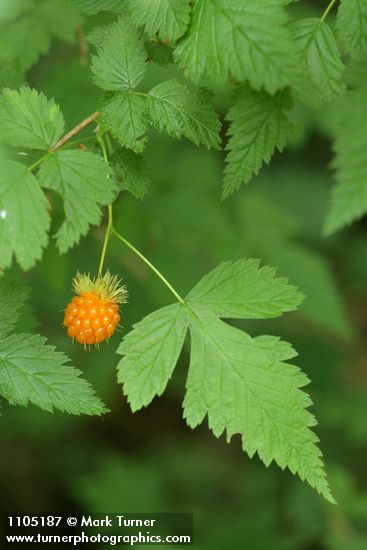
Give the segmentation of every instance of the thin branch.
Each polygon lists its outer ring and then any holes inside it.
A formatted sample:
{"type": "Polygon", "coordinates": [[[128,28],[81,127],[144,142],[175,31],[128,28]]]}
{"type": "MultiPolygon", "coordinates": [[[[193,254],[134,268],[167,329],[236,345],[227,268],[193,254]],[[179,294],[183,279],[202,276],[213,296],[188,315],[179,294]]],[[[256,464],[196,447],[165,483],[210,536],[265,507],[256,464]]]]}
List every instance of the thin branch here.
{"type": "Polygon", "coordinates": [[[49,152],[53,152],[61,147],[68,141],[93,122],[99,117],[100,113],[98,110],[88,117],[81,122],[61,138],[54,146],[49,149],[49,152]]]}
{"type": "Polygon", "coordinates": [[[323,22],[326,18],[328,14],[336,2],[338,0],[331,0],[321,17],[321,22],[323,22]]]}

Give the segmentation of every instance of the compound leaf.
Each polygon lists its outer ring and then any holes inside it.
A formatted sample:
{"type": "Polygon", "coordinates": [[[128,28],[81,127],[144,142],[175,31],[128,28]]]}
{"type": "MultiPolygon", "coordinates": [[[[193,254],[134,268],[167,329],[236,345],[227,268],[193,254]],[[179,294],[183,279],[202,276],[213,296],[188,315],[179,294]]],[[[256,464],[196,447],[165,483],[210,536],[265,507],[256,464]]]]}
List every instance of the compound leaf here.
{"type": "Polygon", "coordinates": [[[23,87],[18,91],[5,88],[0,97],[0,132],[2,139],[11,145],[17,147],[26,147],[36,149],[46,150],[57,142],[64,130],[64,119],[59,107],[52,98],[49,101],[43,93],[27,87],[23,87]]]}
{"type": "Polygon", "coordinates": [[[129,4],[130,12],[137,25],[144,26],[146,31],[149,36],[159,33],[161,40],[175,41],[186,31],[190,17],[190,6],[188,0],[129,0],[129,4]]]}
{"type": "Polygon", "coordinates": [[[158,310],[144,318],[141,322],[135,325],[133,331],[126,336],[118,349],[118,353],[124,356],[118,366],[118,380],[123,386],[132,410],[135,411],[149,404],[155,396],[163,393],[172,374],[181,351],[187,329],[187,314],[180,305],[174,304],[158,310]]]}
{"type": "Polygon", "coordinates": [[[111,172],[107,164],[98,155],[88,152],[72,150],[63,150],[52,154],[42,163],[39,173],[39,179],[42,186],[55,191],[60,194],[64,202],[65,220],[57,232],[56,236],[59,249],[62,254],[79,242],[81,236],[86,235],[91,224],[99,224],[101,217],[101,206],[110,204],[114,197],[113,186],[113,181],[110,176],[111,172]]]}
{"type": "Polygon", "coordinates": [[[100,108],[101,112],[100,119],[100,123],[104,129],[108,130],[112,135],[121,145],[138,153],[143,152],[147,139],[146,133],[147,131],[147,103],[145,97],[125,92],[118,92],[120,93],[107,94],[100,103],[100,108]]]}
{"type": "Polygon", "coordinates": [[[287,17],[285,9],[286,0],[205,0],[198,0],[194,5],[192,22],[187,34],[179,44],[175,50],[176,59],[187,75],[196,83],[204,74],[217,83],[223,85],[231,75],[238,81],[248,80],[255,89],[265,88],[268,92],[273,93],[278,89],[287,85],[292,81],[297,71],[290,35],[286,25],[287,17]]]}
{"type": "Polygon", "coordinates": [[[321,106],[325,103],[334,99],[345,91],[345,86],[342,80],[342,76],[344,68],[335,38],[333,32],[327,24],[319,19],[315,18],[308,18],[297,21],[293,26],[294,38],[295,45],[300,58],[300,62],[303,69],[306,82],[302,80],[298,88],[299,95],[304,102],[316,108],[321,106]]]}
{"type": "Polygon", "coordinates": [[[338,35],[347,51],[354,55],[367,49],[367,4],[365,0],[341,0],[338,8],[336,25],[338,35]]]}
{"type": "Polygon", "coordinates": [[[92,71],[94,75],[94,81],[99,87],[105,90],[118,91],[129,90],[134,88],[142,81],[145,71],[146,52],[144,48],[143,39],[138,33],[136,26],[126,14],[119,18],[117,22],[109,26],[109,33],[105,40],[99,47],[96,55],[92,57],[92,71]]]}
{"type": "Polygon", "coordinates": [[[189,294],[184,304],[175,304],[154,312],[139,323],[120,345],[119,353],[124,355],[119,365],[119,380],[134,412],[144,406],[163,392],[176,364],[189,325],[191,336],[191,357],[184,402],[184,416],[189,426],[195,428],[208,416],[209,426],[217,438],[226,430],[228,442],[236,433],[241,435],[243,449],[252,457],[256,452],[267,466],[274,460],[282,468],[287,467],[321,493],[329,502],[334,502],[326,478],[316,435],[309,429],[317,423],[307,409],[312,403],[308,395],[300,389],[310,381],[298,368],[286,362],[297,354],[289,344],[271,336],[252,338],[247,334],[222,322],[217,316],[252,318],[274,317],[297,307],[303,297],[286,280],[274,278],[274,270],[268,267],[260,268],[257,260],[241,260],[234,263],[226,262],[203,278],[189,294]]]}
{"type": "Polygon", "coordinates": [[[16,334],[0,339],[0,394],[13,405],[27,406],[30,402],[46,411],[53,412],[54,408],[72,414],[100,415],[107,411],[102,402],[96,397],[92,388],[85,380],[78,376],[82,373],[75,368],[64,365],[68,360],[64,354],[56,351],[54,347],[45,344],[45,338],[38,335],[22,334],[16,334]]]}
{"type": "Polygon", "coordinates": [[[220,138],[219,134],[220,126],[220,122],[207,93],[194,94],[176,80],[173,79],[168,81],[160,83],[151,90],[148,95],[148,102],[149,116],[152,123],[158,130],[166,132],[173,137],[180,139],[182,135],[196,144],[196,145],[203,144],[207,147],[220,148],[220,138]]]}
{"type": "Polygon", "coordinates": [[[263,163],[268,163],[276,150],[281,152],[289,140],[296,140],[300,133],[300,127],[289,120],[287,112],[291,106],[288,94],[284,92],[278,92],[275,96],[271,96],[264,92],[256,92],[247,86],[239,90],[236,103],[229,111],[226,118],[230,123],[228,134],[230,138],[226,148],[229,152],[226,158],[226,163],[223,194],[226,197],[237,189],[243,183],[248,183],[253,175],[258,173],[263,163]]]}
{"type": "Polygon", "coordinates": [[[11,266],[13,253],[22,269],[30,269],[41,257],[43,249],[48,241],[48,231],[50,223],[50,219],[47,211],[48,203],[38,184],[37,180],[25,166],[17,162],[2,159],[0,170],[0,267],[5,268],[11,266]]]}

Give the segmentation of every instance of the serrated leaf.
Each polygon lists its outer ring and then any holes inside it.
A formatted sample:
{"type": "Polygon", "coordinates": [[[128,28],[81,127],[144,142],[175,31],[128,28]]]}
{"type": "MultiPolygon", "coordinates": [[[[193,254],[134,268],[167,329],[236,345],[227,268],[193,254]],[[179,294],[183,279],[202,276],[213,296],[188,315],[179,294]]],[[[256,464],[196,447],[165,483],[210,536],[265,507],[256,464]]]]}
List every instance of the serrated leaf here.
{"type": "Polygon", "coordinates": [[[81,372],[74,368],[65,364],[68,360],[64,354],[56,351],[54,347],[45,344],[45,338],[38,335],[22,334],[17,334],[0,339],[0,394],[13,405],[27,406],[29,402],[51,413],[55,408],[70,414],[100,415],[108,411],[103,403],[96,397],[92,388],[85,380],[79,377],[81,372]]]}
{"type": "Polygon", "coordinates": [[[74,245],[78,243],[81,237],[87,234],[90,225],[98,225],[101,219],[101,206],[110,204],[114,196],[112,179],[110,178],[111,172],[109,166],[98,155],[88,152],[72,150],[63,150],[56,153],[52,153],[41,165],[39,173],[39,179],[42,186],[55,191],[60,194],[64,202],[65,220],[56,233],[57,244],[61,253],[65,252],[74,245]]]}
{"type": "Polygon", "coordinates": [[[48,203],[38,184],[37,180],[25,166],[13,161],[1,160],[0,169],[0,267],[5,268],[11,266],[13,254],[20,266],[25,270],[30,268],[41,258],[43,249],[48,241],[48,231],[50,223],[50,219],[47,211],[48,203]]]}
{"type": "Polygon", "coordinates": [[[46,150],[57,142],[64,130],[64,119],[59,107],[53,99],[48,100],[44,94],[27,87],[23,87],[18,91],[5,88],[0,97],[0,134],[3,140],[13,146],[18,147],[25,147],[46,150]]]}
{"type": "Polygon", "coordinates": [[[336,184],[332,190],[331,201],[324,228],[325,234],[329,235],[359,219],[367,212],[367,164],[366,159],[367,137],[367,106],[366,99],[367,87],[348,93],[340,107],[340,122],[337,129],[334,147],[335,154],[333,164],[335,171],[336,184]]]}
{"type": "Polygon", "coordinates": [[[147,103],[145,97],[125,92],[107,94],[102,100],[99,105],[101,113],[99,121],[103,128],[111,133],[112,135],[121,145],[138,153],[143,152],[147,139],[146,133],[147,131],[147,103]]]}
{"type": "Polygon", "coordinates": [[[130,90],[139,85],[144,76],[146,66],[145,63],[147,57],[142,38],[138,33],[136,26],[129,17],[125,14],[114,24],[110,26],[109,34],[105,41],[98,47],[97,55],[92,57],[92,71],[94,75],[94,81],[99,87],[105,90],[117,91],[130,90]]]}
{"type": "Polygon", "coordinates": [[[162,393],[173,370],[183,344],[188,322],[191,335],[191,358],[184,402],[184,415],[189,426],[194,428],[208,416],[209,427],[218,438],[226,430],[228,442],[236,433],[241,434],[243,449],[252,457],[256,451],[267,466],[274,460],[282,468],[287,467],[321,493],[329,502],[334,502],[327,483],[316,435],[309,429],[317,423],[307,409],[312,404],[309,396],[300,389],[310,381],[297,367],[285,362],[297,354],[289,344],[271,336],[260,336],[254,339],[245,333],[220,321],[216,316],[254,318],[273,317],[296,307],[301,299],[300,294],[283,279],[274,279],[274,270],[267,267],[260,269],[257,260],[241,260],[233,264],[227,261],[202,279],[190,293],[183,304],[176,304],[154,312],[137,325],[124,339],[118,351],[125,356],[119,364],[119,379],[133,411],[147,405],[155,396],[162,393]]]}
{"type": "Polygon", "coordinates": [[[275,277],[276,269],[266,266],[260,268],[260,261],[252,259],[243,259],[235,262],[224,262],[211,272],[202,278],[199,282],[190,292],[187,297],[187,302],[195,308],[199,307],[202,314],[209,312],[222,318],[268,318],[280,316],[284,312],[295,310],[305,297],[293,286],[288,284],[288,279],[275,277]]]}
{"type": "Polygon", "coordinates": [[[289,84],[293,79],[297,69],[289,32],[287,28],[286,1],[279,0],[203,0],[199,0],[194,4],[192,22],[188,32],[176,49],[175,54],[177,62],[184,70],[186,75],[195,82],[205,75],[222,86],[230,76],[239,81],[248,80],[255,89],[265,88],[268,92],[273,93],[278,89],[289,84]]]}
{"type": "Polygon", "coordinates": [[[93,15],[101,11],[111,11],[119,13],[124,9],[125,0],[72,0],[74,7],[82,13],[86,15],[93,15]]]}
{"type": "Polygon", "coordinates": [[[118,366],[118,382],[124,385],[124,393],[127,397],[132,410],[136,411],[150,403],[154,397],[163,393],[172,374],[181,351],[188,325],[187,314],[180,305],[174,304],[158,310],[144,318],[141,322],[135,325],[133,330],[126,336],[118,349],[118,353],[124,356],[118,366]]]}
{"type": "Polygon", "coordinates": [[[137,25],[141,26],[145,26],[145,30],[148,35],[152,36],[159,32],[161,40],[175,41],[186,31],[190,17],[190,5],[188,0],[129,0],[129,6],[130,12],[137,25]]]}
{"type": "Polygon", "coordinates": [[[300,133],[301,127],[290,121],[287,112],[291,106],[288,94],[284,92],[278,92],[275,96],[271,96],[264,92],[256,92],[246,86],[239,90],[236,103],[231,108],[226,117],[230,124],[227,134],[230,138],[226,147],[229,152],[226,158],[226,167],[224,173],[223,193],[224,197],[230,195],[243,183],[248,183],[254,174],[258,173],[263,163],[268,163],[276,150],[282,151],[289,140],[296,140],[300,133]]]}
{"type": "Polygon", "coordinates": [[[127,190],[133,194],[136,198],[141,199],[146,195],[149,182],[148,174],[145,165],[144,158],[140,155],[135,154],[131,151],[121,148],[113,154],[112,163],[115,175],[119,182],[119,189],[123,190],[127,190]]]}
{"type": "MultiPolygon", "coordinates": [[[[15,71],[24,75],[29,68],[43,55],[47,53],[51,44],[50,36],[46,28],[43,26],[34,10],[1,29],[0,38],[0,66],[5,68],[6,72],[15,71]]],[[[6,81],[3,85],[9,85],[6,81]]]]}
{"type": "Polygon", "coordinates": [[[28,289],[20,284],[5,278],[0,278],[0,338],[7,336],[13,329],[19,317],[19,311],[22,307],[29,294],[28,289]]]}
{"type": "Polygon", "coordinates": [[[96,26],[87,34],[87,41],[95,47],[99,47],[108,39],[111,28],[113,28],[114,22],[109,24],[96,26]]]}
{"type": "Polygon", "coordinates": [[[220,148],[220,122],[209,97],[206,93],[193,94],[184,86],[174,79],[159,84],[152,89],[148,95],[148,102],[149,116],[152,123],[159,131],[164,131],[173,137],[180,139],[183,136],[192,141],[197,145],[202,144],[209,148],[220,148]]]}
{"type": "Polygon", "coordinates": [[[341,0],[338,8],[336,26],[338,35],[347,51],[354,55],[367,49],[367,4],[366,0],[341,0]]]}
{"type": "Polygon", "coordinates": [[[296,22],[293,26],[294,43],[306,78],[308,82],[301,81],[297,91],[302,100],[313,107],[320,107],[325,103],[334,99],[345,91],[345,86],[342,80],[342,76],[344,68],[335,38],[333,33],[329,26],[324,22],[317,18],[307,18],[296,22]]]}
{"type": "Polygon", "coordinates": [[[252,457],[256,452],[267,466],[274,460],[282,468],[288,467],[293,474],[297,474],[330,501],[334,502],[326,479],[320,452],[316,444],[318,440],[310,428],[316,424],[314,417],[306,410],[312,403],[308,395],[299,389],[309,383],[308,378],[296,367],[285,362],[297,355],[291,346],[275,337],[263,336],[252,338],[245,333],[214,318],[205,318],[204,329],[194,319],[190,324],[192,343],[191,358],[184,404],[184,415],[189,425],[194,428],[208,415],[209,427],[217,438],[226,430],[228,442],[234,434],[241,434],[243,449],[252,457]]]}

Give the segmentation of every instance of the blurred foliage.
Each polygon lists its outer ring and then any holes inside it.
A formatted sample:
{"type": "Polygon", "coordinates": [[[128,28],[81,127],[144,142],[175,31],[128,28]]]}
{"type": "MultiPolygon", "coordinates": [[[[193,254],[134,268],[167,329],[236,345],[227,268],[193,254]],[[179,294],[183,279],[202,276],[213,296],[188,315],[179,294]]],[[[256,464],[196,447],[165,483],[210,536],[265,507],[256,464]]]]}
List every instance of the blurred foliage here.
{"type": "MultiPolygon", "coordinates": [[[[27,283],[32,288],[31,303],[18,324],[19,331],[34,328],[47,337],[49,342],[66,352],[94,386],[112,412],[102,418],[78,418],[57,413],[53,416],[31,407],[26,410],[4,404],[1,425],[3,448],[0,461],[3,513],[37,513],[179,511],[194,512],[195,549],[361,550],[367,548],[367,429],[365,418],[367,399],[367,355],[365,345],[367,322],[367,251],[365,221],[326,240],[321,234],[331,179],[329,168],[333,105],[314,113],[303,107],[296,115],[306,128],[303,139],[234,196],[221,203],[222,154],[199,149],[185,141],[177,142],[152,130],[147,151],[151,187],[143,203],[125,192],[120,195],[115,208],[115,225],[153,261],[184,294],[204,274],[222,260],[254,256],[279,267],[279,271],[301,287],[308,297],[299,311],[266,323],[268,332],[291,339],[300,355],[297,363],[313,381],[308,389],[315,403],[313,410],[322,424],[318,429],[338,506],[330,506],[305,485],[273,466],[266,471],[257,458],[250,461],[242,452],[238,440],[228,447],[223,438],[214,441],[205,426],[191,433],[180,416],[183,385],[188,356],[184,351],[167,392],[147,409],[132,415],[115,382],[115,341],[99,350],[86,351],[71,342],[61,328],[62,312],[71,295],[70,282],[77,269],[90,271],[98,260],[104,228],[94,228],[78,247],[59,257],[54,243],[47,249],[42,263],[25,275],[13,268],[12,277],[27,283]]],[[[69,128],[92,112],[101,94],[91,81],[82,40],[74,45],[55,42],[49,54],[38,62],[29,75],[30,84],[61,104],[69,128]]],[[[123,333],[153,309],[171,302],[166,289],[131,253],[112,241],[107,266],[123,276],[131,297],[122,314],[123,333]]],[[[177,68],[150,66],[145,77],[151,86],[178,73],[177,68]]],[[[88,19],[85,32],[110,20],[105,13],[88,19]]],[[[262,321],[246,321],[241,324],[255,335],[263,331],[262,321]]],[[[55,228],[63,217],[61,204],[52,196],[55,228]]],[[[228,100],[224,92],[217,97],[218,109],[223,112],[228,100]]],[[[11,3],[15,11],[27,8],[27,1],[11,3]]],[[[49,36],[38,36],[40,54],[49,36]]],[[[313,9],[300,3],[295,9],[313,9]]],[[[358,79],[357,68],[351,78],[358,79]]]]}

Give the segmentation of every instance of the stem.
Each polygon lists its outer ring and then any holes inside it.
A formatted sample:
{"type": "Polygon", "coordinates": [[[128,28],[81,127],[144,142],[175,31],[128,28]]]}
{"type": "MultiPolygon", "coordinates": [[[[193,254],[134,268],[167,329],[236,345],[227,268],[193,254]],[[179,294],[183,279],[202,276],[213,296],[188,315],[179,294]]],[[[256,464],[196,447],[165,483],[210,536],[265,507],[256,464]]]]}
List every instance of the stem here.
{"type": "Polygon", "coordinates": [[[175,297],[181,304],[186,305],[186,301],[182,298],[168,281],[156,267],[136,248],[126,239],[113,227],[111,232],[138,256],[139,256],[142,261],[156,274],[172,293],[175,297]]]}
{"type": "Polygon", "coordinates": [[[328,14],[336,2],[338,0],[331,0],[329,4],[322,15],[320,20],[321,20],[322,23],[326,18],[328,14]]]}
{"type": "MultiPolygon", "coordinates": [[[[69,142],[65,144],[62,148],[79,144],[80,143],[84,143],[85,141],[94,140],[96,139],[95,136],[87,136],[84,138],[80,139],[69,142]]],[[[32,164],[28,167],[28,171],[32,171],[42,163],[51,153],[52,152],[48,152],[45,154],[32,164]]]]}
{"type": "Polygon", "coordinates": [[[64,144],[94,121],[99,117],[100,113],[99,111],[96,111],[81,122],[61,138],[54,146],[49,149],[49,152],[53,152],[63,146],[64,144]]]}
{"type": "Polygon", "coordinates": [[[98,272],[98,276],[102,276],[103,269],[104,263],[105,258],[108,245],[109,237],[113,231],[113,220],[112,205],[108,205],[108,223],[104,238],[104,240],[101,254],[98,272]]]}
{"type": "MultiPolygon", "coordinates": [[[[112,205],[108,205],[108,222],[105,234],[99,265],[98,274],[100,276],[102,276],[103,269],[106,252],[110,235],[113,231],[113,216],[112,205]]],[[[108,163],[108,154],[101,130],[98,134],[98,141],[99,141],[103,156],[105,162],[108,163]]]]}
{"type": "Polygon", "coordinates": [[[133,90],[131,93],[134,95],[145,97],[148,97],[149,95],[149,94],[144,92],[140,92],[133,90]]]}
{"type": "MultiPolygon", "coordinates": [[[[194,313],[186,302],[157,268],[136,248],[115,229],[113,225],[113,216],[112,205],[108,205],[108,224],[106,230],[100,259],[98,275],[102,276],[103,267],[110,235],[113,234],[140,258],[160,279],[180,303],[186,307],[195,318],[197,318],[196,314],[194,313]]],[[[108,154],[102,131],[98,132],[98,138],[103,155],[104,161],[108,163],[108,154]]],[[[108,143],[110,147],[110,143],[108,139],[108,143]]]]}
{"type": "Polygon", "coordinates": [[[40,164],[48,157],[49,153],[46,153],[46,154],[39,158],[39,159],[29,166],[28,165],[28,170],[31,171],[33,170],[40,164]]]}

